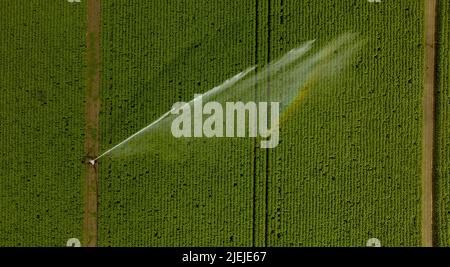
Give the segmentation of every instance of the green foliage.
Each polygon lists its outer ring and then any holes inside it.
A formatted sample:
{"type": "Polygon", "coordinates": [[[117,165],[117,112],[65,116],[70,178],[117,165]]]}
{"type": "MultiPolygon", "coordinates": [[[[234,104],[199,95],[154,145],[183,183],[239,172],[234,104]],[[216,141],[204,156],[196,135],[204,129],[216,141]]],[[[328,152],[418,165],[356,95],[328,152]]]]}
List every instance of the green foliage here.
{"type": "Polygon", "coordinates": [[[103,80],[102,149],[107,149],[148,124],[169,109],[174,102],[192,99],[194,94],[204,92],[246,68],[255,64],[264,65],[307,40],[315,39],[322,44],[345,32],[358,32],[369,41],[366,47],[343,76],[325,81],[311,90],[311,94],[282,128],[282,142],[278,148],[268,151],[257,148],[257,142],[244,139],[207,140],[203,145],[193,145],[183,164],[165,159],[163,155],[141,156],[119,161],[101,159],[100,230],[100,245],[201,246],[264,246],[318,246],[329,245],[362,246],[372,237],[380,239],[383,246],[417,246],[420,240],[420,227],[419,223],[423,64],[423,1],[401,1],[372,4],[365,1],[255,1],[185,2],[114,1],[103,4],[103,80]]]}
{"type": "Polygon", "coordinates": [[[83,197],[82,193],[84,169],[83,161],[84,147],[84,93],[85,89],[84,66],[86,15],[85,4],[74,5],[63,1],[45,1],[5,0],[0,2],[0,90],[1,94],[0,115],[0,234],[0,246],[64,246],[69,238],[81,238],[83,210],[83,197]]]}
{"type": "Polygon", "coordinates": [[[450,72],[450,44],[448,40],[450,28],[450,5],[448,1],[439,1],[439,10],[441,11],[439,17],[439,52],[438,57],[439,61],[437,87],[438,87],[436,112],[437,116],[437,139],[436,162],[436,186],[435,191],[436,209],[435,213],[436,217],[436,230],[437,244],[440,246],[450,246],[450,155],[450,126],[449,122],[450,110],[450,72]]]}

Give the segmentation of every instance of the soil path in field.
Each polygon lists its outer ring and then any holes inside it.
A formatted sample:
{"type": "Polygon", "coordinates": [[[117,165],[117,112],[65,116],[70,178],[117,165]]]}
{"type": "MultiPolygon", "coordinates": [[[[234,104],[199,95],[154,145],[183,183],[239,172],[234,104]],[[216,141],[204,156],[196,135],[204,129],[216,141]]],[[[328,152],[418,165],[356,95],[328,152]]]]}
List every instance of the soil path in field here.
{"type": "Polygon", "coordinates": [[[433,247],[433,188],[434,158],[434,143],[435,121],[435,77],[436,55],[436,24],[437,0],[425,0],[425,36],[426,40],[425,57],[425,72],[423,104],[424,114],[423,137],[422,181],[422,216],[421,218],[422,246],[433,247]]]}
{"type": "Polygon", "coordinates": [[[87,82],[86,103],[85,148],[86,157],[85,184],[85,200],[83,230],[83,245],[89,247],[93,247],[97,246],[98,232],[98,223],[97,219],[98,203],[98,168],[97,164],[93,165],[89,164],[88,160],[96,157],[99,153],[99,144],[100,140],[99,129],[100,95],[100,84],[101,80],[100,73],[101,68],[100,45],[101,9],[100,0],[88,0],[87,39],[87,82]]]}

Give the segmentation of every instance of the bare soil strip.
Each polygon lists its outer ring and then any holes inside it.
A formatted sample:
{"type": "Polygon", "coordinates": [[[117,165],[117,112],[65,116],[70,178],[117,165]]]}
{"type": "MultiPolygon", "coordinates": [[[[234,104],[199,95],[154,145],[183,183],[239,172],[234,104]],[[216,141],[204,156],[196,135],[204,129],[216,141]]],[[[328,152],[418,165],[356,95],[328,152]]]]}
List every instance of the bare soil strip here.
{"type": "Polygon", "coordinates": [[[89,164],[88,160],[96,157],[99,153],[99,145],[100,141],[99,126],[100,98],[100,86],[101,78],[100,74],[101,68],[100,45],[101,11],[101,5],[100,0],[88,0],[87,39],[87,85],[85,115],[86,116],[85,135],[85,151],[87,159],[85,165],[85,203],[83,229],[83,245],[89,247],[93,247],[97,246],[98,232],[97,212],[98,210],[98,168],[97,164],[93,165],[89,164]]]}
{"type": "Polygon", "coordinates": [[[436,30],[437,8],[437,0],[425,0],[425,36],[426,40],[425,57],[425,76],[424,85],[423,108],[424,115],[423,136],[422,178],[422,215],[421,220],[422,246],[429,247],[433,247],[433,185],[434,163],[434,143],[435,121],[435,77],[436,55],[436,30]]]}

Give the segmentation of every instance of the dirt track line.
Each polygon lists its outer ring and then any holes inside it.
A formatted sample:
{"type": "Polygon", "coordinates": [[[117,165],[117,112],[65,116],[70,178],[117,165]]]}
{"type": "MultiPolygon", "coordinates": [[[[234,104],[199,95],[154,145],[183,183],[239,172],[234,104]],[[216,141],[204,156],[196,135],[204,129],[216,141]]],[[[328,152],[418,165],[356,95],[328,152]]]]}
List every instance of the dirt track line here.
{"type": "Polygon", "coordinates": [[[97,246],[98,234],[98,223],[97,218],[98,212],[98,168],[97,164],[93,165],[89,164],[88,160],[96,157],[99,153],[99,145],[100,141],[99,126],[100,98],[101,78],[100,74],[101,68],[100,45],[101,15],[101,5],[100,0],[88,0],[87,38],[87,85],[85,115],[86,116],[85,135],[85,151],[87,159],[85,165],[85,200],[83,230],[83,246],[92,247],[97,246]]]}
{"type": "Polygon", "coordinates": [[[436,55],[436,36],[437,0],[425,0],[425,36],[426,40],[425,53],[425,77],[424,84],[423,107],[424,116],[423,135],[422,179],[422,201],[421,220],[422,246],[429,247],[433,247],[433,184],[434,162],[434,149],[435,115],[435,77],[436,55]]]}

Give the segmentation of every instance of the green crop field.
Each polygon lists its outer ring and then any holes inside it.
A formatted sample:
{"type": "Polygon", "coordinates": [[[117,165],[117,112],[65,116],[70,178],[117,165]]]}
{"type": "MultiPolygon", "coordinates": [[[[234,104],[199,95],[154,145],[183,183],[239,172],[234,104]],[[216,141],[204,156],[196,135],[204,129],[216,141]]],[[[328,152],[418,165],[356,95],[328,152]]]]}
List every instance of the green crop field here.
{"type": "Polygon", "coordinates": [[[201,154],[191,153],[187,166],[165,161],[163,157],[141,156],[102,164],[100,196],[101,245],[200,246],[252,246],[318,246],[322,245],[363,246],[370,237],[378,237],[384,245],[417,246],[420,240],[419,210],[420,186],[422,65],[423,61],[423,18],[423,3],[408,1],[371,5],[363,1],[273,1],[222,1],[221,7],[216,3],[179,2],[140,2],[132,5],[119,2],[103,4],[103,104],[102,144],[105,149],[122,140],[161,115],[178,99],[189,100],[196,93],[205,92],[246,67],[256,64],[264,65],[305,41],[315,39],[323,43],[345,32],[358,32],[368,40],[367,45],[345,74],[325,88],[314,89],[305,102],[281,130],[282,134],[280,147],[270,151],[255,149],[253,143],[244,141],[220,146],[218,152],[213,140],[203,147],[201,154]]]}
{"type": "MultiPolygon", "coordinates": [[[[94,168],[98,173],[97,246],[234,246],[365,246],[369,239],[378,238],[383,246],[421,246],[421,185],[425,40],[425,0],[403,0],[372,3],[366,0],[325,1],[321,0],[227,0],[221,1],[167,0],[102,0],[101,5],[101,74],[99,128],[101,154],[157,119],[179,101],[189,101],[197,94],[207,92],[243,70],[255,66],[255,92],[273,93],[270,80],[259,82],[268,64],[308,41],[315,40],[314,47],[318,49],[347,33],[354,33],[363,44],[337,75],[321,78],[307,85],[307,93],[297,107],[285,113],[280,128],[280,143],[275,149],[262,149],[257,138],[201,138],[197,141],[175,142],[162,138],[156,149],[114,158],[107,155],[99,159],[94,168]]],[[[88,0],[72,3],[62,0],[3,0],[0,4],[0,149],[0,246],[65,246],[68,238],[79,238],[84,245],[85,171],[89,167],[85,148],[86,104],[89,46],[86,41],[88,22],[88,0]]],[[[449,2],[439,0],[439,14],[436,110],[435,207],[434,242],[439,246],[450,246],[449,213],[449,83],[449,2]]]]}
{"type": "Polygon", "coordinates": [[[83,196],[82,191],[84,167],[84,136],[85,50],[86,6],[73,7],[62,1],[14,0],[5,0],[0,3],[0,88],[1,95],[0,114],[0,143],[1,149],[0,172],[0,246],[64,246],[68,239],[77,236],[81,236],[83,212],[83,196]]]}
{"type": "Polygon", "coordinates": [[[305,6],[281,1],[272,1],[273,25],[270,42],[273,48],[286,47],[303,39],[327,39],[342,31],[355,31],[368,38],[367,44],[346,73],[320,88],[314,88],[311,94],[282,131],[283,144],[269,153],[269,213],[269,245],[316,246],[363,246],[369,238],[376,237],[386,246],[417,246],[420,242],[420,216],[419,212],[420,188],[421,131],[422,115],[421,111],[423,75],[423,6],[422,1],[407,1],[385,2],[381,5],[371,5],[363,1],[313,1],[305,6]],[[283,24],[281,17],[298,14],[283,24]],[[318,23],[305,18],[320,18],[318,23]],[[285,32],[285,28],[294,30],[285,32]]]}
{"type": "Polygon", "coordinates": [[[436,225],[438,245],[447,247],[450,246],[450,163],[450,127],[448,117],[450,114],[449,104],[450,106],[450,63],[449,65],[450,53],[449,33],[450,27],[450,6],[448,2],[442,2],[441,11],[439,19],[440,27],[439,35],[440,41],[440,50],[438,56],[439,59],[438,72],[437,115],[437,142],[438,142],[436,154],[437,161],[436,172],[437,184],[436,188],[437,210],[436,208],[437,220],[436,225]]]}
{"type": "MultiPolygon", "coordinates": [[[[187,3],[180,1],[140,1],[130,6],[126,0],[103,5],[103,35],[102,39],[103,71],[102,101],[105,107],[102,117],[102,147],[106,149],[153,121],[170,108],[175,101],[191,99],[195,93],[205,92],[243,69],[255,64],[255,3],[240,1],[203,4],[187,3]]],[[[100,218],[99,243],[104,246],[220,246],[233,245],[240,246],[252,244],[253,166],[253,141],[235,139],[216,147],[218,140],[196,148],[197,153],[186,154],[187,164],[165,160],[164,153],[159,157],[154,155],[126,158],[120,161],[104,161],[101,166],[100,205],[100,218]]]]}

